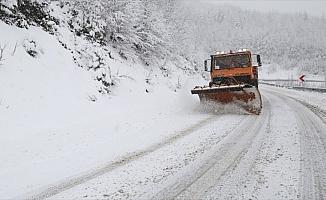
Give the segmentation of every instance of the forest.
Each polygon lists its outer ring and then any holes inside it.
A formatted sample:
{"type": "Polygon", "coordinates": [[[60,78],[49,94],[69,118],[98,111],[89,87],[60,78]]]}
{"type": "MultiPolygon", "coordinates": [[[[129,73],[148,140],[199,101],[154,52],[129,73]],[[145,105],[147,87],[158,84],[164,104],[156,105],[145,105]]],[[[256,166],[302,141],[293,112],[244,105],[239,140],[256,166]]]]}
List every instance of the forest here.
{"type": "MultiPolygon", "coordinates": [[[[262,55],[265,64],[276,64],[285,69],[295,69],[315,74],[326,73],[326,37],[326,21],[325,17],[312,17],[306,13],[284,14],[274,12],[264,13],[226,5],[218,5],[203,1],[163,0],[156,1],[144,0],[109,0],[105,1],[99,0],[56,0],[52,1],[46,0],[1,0],[1,18],[15,15],[24,18],[24,9],[28,9],[25,4],[37,3],[44,10],[48,10],[49,15],[51,15],[50,5],[55,3],[60,5],[65,14],[63,19],[77,35],[82,35],[103,45],[114,47],[125,59],[141,59],[145,65],[154,67],[163,60],[174,61],[182,57],[192,63],[191,69],[197,71],[202,68],[202,61],[217,50],[224,51],[246,48],[262,55]]],[[[32,22],[33,19],[25,19],[32,22]]],[[[34,19],[35,23],[40,19],[34,19]]]]}

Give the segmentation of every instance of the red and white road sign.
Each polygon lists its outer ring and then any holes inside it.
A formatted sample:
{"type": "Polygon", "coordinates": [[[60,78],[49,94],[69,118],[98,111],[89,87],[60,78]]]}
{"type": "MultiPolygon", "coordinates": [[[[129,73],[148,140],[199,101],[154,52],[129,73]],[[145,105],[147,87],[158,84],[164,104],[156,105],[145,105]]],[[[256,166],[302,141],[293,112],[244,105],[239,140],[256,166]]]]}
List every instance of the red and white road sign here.
{"type": "Polygon", "coordinates": [[[303,82],[306,81],[304,79],[305,75],[303,75],[298,78],[303,82]]]}

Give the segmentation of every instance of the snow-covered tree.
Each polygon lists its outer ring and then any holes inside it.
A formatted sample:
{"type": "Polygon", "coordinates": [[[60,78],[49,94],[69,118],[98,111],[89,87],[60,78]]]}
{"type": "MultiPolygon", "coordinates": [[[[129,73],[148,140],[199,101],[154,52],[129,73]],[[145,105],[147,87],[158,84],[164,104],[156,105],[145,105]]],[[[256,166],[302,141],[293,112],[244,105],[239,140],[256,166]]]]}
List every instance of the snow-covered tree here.
{"type": "Polygon", "coordinates": [[[264,62],[272,62],[277,63],[286,68],[300,68],[315,73],[321,70],[326,71],[322,58],[326,55],[326,38],[322,35],[326,34],[326,22],[324,18],[312,17],[306,13],[288,14],[282,14],[274,12],[268,13],[262,13],[254,11],[243,10],[237,7],[196,2],[181,1],[176,14],[175,13],[176,25],[182,26],[175,30],[183,34],[175,34],[176,40],[181,52],[185,52],[186,56],[200,62],[212,53],[218,50],[227,50],[241,48],[248,48],[263,55],[264,62]],[[305,62],[304,66],[300,63],[305,62]]]}

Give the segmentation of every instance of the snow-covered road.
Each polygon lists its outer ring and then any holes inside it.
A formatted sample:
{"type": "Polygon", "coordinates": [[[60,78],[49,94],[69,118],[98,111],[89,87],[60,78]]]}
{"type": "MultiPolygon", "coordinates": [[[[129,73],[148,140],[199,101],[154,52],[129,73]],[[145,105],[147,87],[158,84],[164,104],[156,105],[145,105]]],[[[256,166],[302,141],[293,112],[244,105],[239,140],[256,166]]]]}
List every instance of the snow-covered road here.
{"type": "Polygon", "coordinates": [[[28,197],[34,199],[42,199],[46,198],[55,199],[299,199],[326,199],[326,124],[325,111],[307,101],[299,100],[297,96],[284,90],[264,86],[262,89],[264,109],[260,116],[246,115],[217,115],[195,125],[171,139],[137,153],[105,167],[51,186],[28,197]]]}

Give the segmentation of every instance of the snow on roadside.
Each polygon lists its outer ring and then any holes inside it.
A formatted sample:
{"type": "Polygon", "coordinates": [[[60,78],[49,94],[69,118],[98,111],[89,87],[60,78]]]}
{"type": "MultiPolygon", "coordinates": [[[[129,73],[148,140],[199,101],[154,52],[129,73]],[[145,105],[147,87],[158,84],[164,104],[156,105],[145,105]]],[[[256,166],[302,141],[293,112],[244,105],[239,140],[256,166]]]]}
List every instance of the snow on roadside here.
{"type": "Polygon", "coordinates": [[[51,35],[38,28],[20,29],[0,22],[0,45],[6,45],[4,59],[0,64],[0,144],[1,148],[0,157],[1,161],[0,170],[0,198],[9,198],[32,191],[38,188],[81,173],[131,152],[143,149],[209,117],[209,115],[197,111],[198,101],[197,97],[190,94],[190,90],[198,81],[204,81],[199,77],[189,77],[176,70],[171,72],[177,73],[180,78],[179,92],[174,92],[172,81],[153,74],[153,84],[149,85],[145,82],[147,71],[141,64],[124,62],[118,59],[112,60],[109,64],[116,67],[122,73],[132,78],[125,79],[119,83],[119,87],[113,90],[111,95],[99,95],[98,90],[98,84],[91,73],[77,66],[70,51],[62,47],[55,35],[51,35]],[[95,97],[96,103],[90,100],[95,97]],[[147,88],[150,93],[146,93],[147,88]]]}

